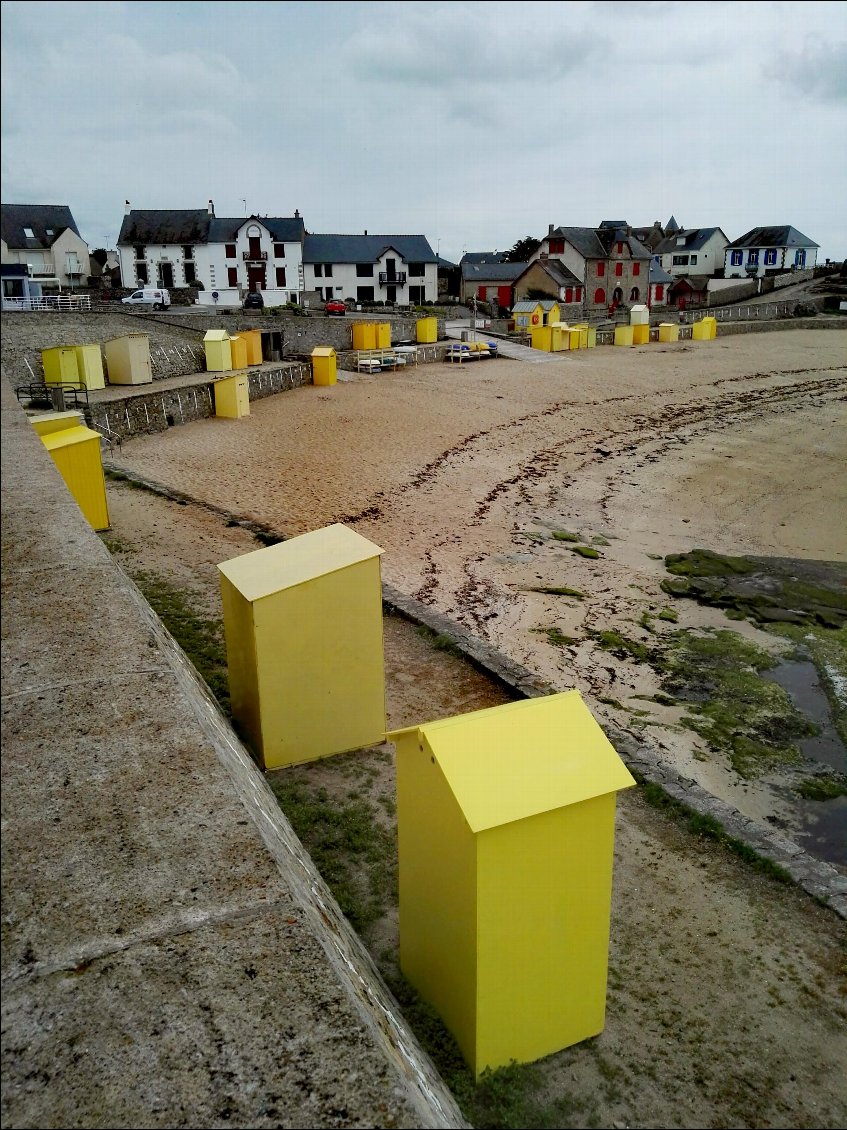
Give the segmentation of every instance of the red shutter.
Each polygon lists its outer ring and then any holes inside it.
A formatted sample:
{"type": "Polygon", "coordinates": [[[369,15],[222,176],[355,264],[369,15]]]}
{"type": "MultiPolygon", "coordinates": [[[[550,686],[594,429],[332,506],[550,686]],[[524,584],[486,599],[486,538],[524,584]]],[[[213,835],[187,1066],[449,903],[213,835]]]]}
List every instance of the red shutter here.
{"type": "Polygon", "coordinates": [[[478,289],[478,299],[484,301],[486,298],[486,287],[480,286],[478,289]]]}
{"type": "Polygon", "coordinates": [[[615,264],[615,275],[619,277],[623,275],[623,263],[619,262],[615,264]]]}
{"type": "Polygon", "coordinates": [[[606,298],[605,289],[599,288],[595,291],[594,298],[594,304],[605,304],[606,298]]]}
{"type": "Polygon", "coordinates": [[[618,254],[622,254],[623,250],[623,246],[622,242],[617,242],[616,245],[616,253],[618,254]]]}
{"type": "Polygon", "coordinates": [[[581,287],[577,287],[576,289],[575,296],[575,301],[580,303],[581,299],[581,287]]]}
{"type": "Polygon", "coordinates": [[[597,277],[603,277],[605,273],[605,262],[597,262],[597,277]]]}
{"type": "Polygon", "coordinates": [[[567,287],[565,293],[565,299],[566,303],[571,303],[573,300],[573,287],[567,287]]]}
{"type": "Polygon", "coordinates": [[[664,297],[664,288],[663,284],[656,284],[655,294],[656,300],[662,300],[664,297]]]}
{"type": "Polygon", "coordinates": [[[640,263],[636,262],[633,265],[633,275],[635,276],[640,275],[640,263]]]}
{"type": "Polygon", "coordinates": [[[231,287],[238,287],[238,274],[237,267],[228,267],[228,285],[231,287]]]}

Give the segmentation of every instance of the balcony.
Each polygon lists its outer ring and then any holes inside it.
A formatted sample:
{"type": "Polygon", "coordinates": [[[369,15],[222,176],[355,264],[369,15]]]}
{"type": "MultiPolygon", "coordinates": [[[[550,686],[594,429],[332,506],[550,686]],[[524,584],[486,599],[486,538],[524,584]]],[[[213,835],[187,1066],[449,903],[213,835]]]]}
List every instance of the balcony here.
{"type": "Polygon", "coordinates": [[[405,286],[407,277],[406,272],[397,272],[393,273],[387,272],[379,272],[379,286],[394,285],[405,286]]]}
{"type": "Polygon", "coordinates": [[[245,262],[266,262],[268,258],[268,253],[265,251],[254,252],[250,251],[244,251],[241,256],[245,262]]]}

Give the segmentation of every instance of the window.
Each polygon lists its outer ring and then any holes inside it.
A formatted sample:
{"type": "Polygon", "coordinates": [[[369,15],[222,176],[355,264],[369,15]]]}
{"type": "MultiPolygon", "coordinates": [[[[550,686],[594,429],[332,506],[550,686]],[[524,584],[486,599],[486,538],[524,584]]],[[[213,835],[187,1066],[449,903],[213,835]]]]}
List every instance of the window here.
{"type": "Polygon", "coordinates": [[[141,286],[148,284],[148,271],[146,263],[138,263],[136,266],[136,280],[138,285],[141,286]]]}
{"type": "Polygon", "coordinates": [[[372,263],[356,263],[356,273],[357,277],[373,277],[374,273],[374,267],[372,263]]]}
{"type": "Polygon", "coordinates": [[[623,243],[621,242],[617,242],[616,245],[616,253],[619,255],[623,253],[623,243]]]}
{"type": "Polygon", "coordinates": [[[630,294],[630,302],[635,303],[639,301],[640,296],[640,292],[638,287],[632,287],[630,294]]]}
{"type": "Polygon", "coordinates": [[[582,294],[581,287],[577,287],[575,293],[575,301],[579,303],[582,299],[582,294]]]}
{"type": "Polygon", "coordinates": [[[323,278],[323,264],[314,264],[314,274],[315,278],[323,278]]]}
{"type": "Polygon", "coordinates": [[[805,266],[806,258],[806,249],[800,249],[795,252],[795,258],[794,260],[795,266],[801,267],[805,266]]]}
{"type": "Polygon", "coordinates": [[[193,245],[184,245],[182,251],[183,249],[183,255],[185,260],[193,260],[193,245]]]}
{"type": "Polygon", "coordinates": [[[664,284],[656,284],[655,291],[655,295],[656,301],[660,301],[664,299],[664,284]]]}
{"type": "Polygon", "coordinates": [[[743,253],[739,250],[735,250],[731,252],[730,261],[731,266],[738,266],[742,264],[743,257],[743,253]]]}
{"type": "Polygon", "coordinates": [[[674,255],[672,258],[672,266],[684,266],[688,265],[689,261],[689,255],[674,255]]]}
{"type": "Polygon", "coordinates": [[[776,249],[766,249],[765,254],[765,265],[775,265],[777,260],[776,249]]]}
{"type": "Polygon", "coordinates": [[[425,265],[422,263],[415,263],[413,262],[409,264],[409,277],[424,277],[425,273],[425,265]]]}
{"type": "Polygon", "coordinates": [[[549,254],[555,255],[556,254],[564,254],[564,239],[549,239],[549,254]]]}
{"type": "Polygon", "coordinates": [[[25,237],[30,239],[35,238],[33,230],[31,227],[25,227],[24,230],[25,237]]]}
{"type": "Polygon", "coordinates": [[[324,265],[324,276],[327,278],[333,277],[333,264],[329,263],[324,265]]]}
{"type": "Polygon", "coordinates": [[[143,260],[145,257],[145,245],[134,245],[134,255],[136,260],[143,260]]]}
{"type": "Polygon", "coordinates": [[[605,304],[606,300],[606,293],[603,288],[599,288],[595,290],[594,299],[594,304],[605,304]]]}
{"type": "Polygon", "coordinates": [[[615,264],[615,276],[620,277],[623,275],[623,265],[620,261],[615,264]]]}
{"type": "Polygon", "coordinates": [[[225,245],[225,257],[228,259],[233,259],[237,258],[237,254],[236,245],[233,243],[229,243],[225,245]]]}
{"type": "Polygon", "coordinates": [[[357,301],[361,302],[366,301],[374,302],[374,287],[362,286],[357,286],[357,301]]]}
{"type": "Polygon", "coordinates": [[[759,253],[758,249],[748,251],[748,265],[758,265],[759,259],[759,253]]]}
{"type": "Polygon", "coordinates": [[[194,262],[186,262],[184,265],[185,283],[190,284],[196,280],[196,268],[194,262]]]}
{"type": "Polygon", "coordinates": [[[276,284],[278,288],[286,288],[286,268],[277,266],[275,269],[276,277],[276,284]]]}
{"type": "Polygon", "coordinates": [[[565,290],[565,302],[569,303],[573,302],[573,288],[568,286],[565,290]]]}
{"type": "Polygon", "coordinates": [[[597,277],[603,277],[605,273],[605,262],[598,262],[596,271],[597,277]]]}
{"type": "Polygon", "coordinates": [[[636,262],[633,264],[632,271],[634,277],[640,275],[640,263],[636,262]]]}
{"type": "Polygon", "coordinates": [[[227,267],[228,275],[228,283],[229,287],[238,287],[238,274],[237,267],[227,267]]]}
{"type": "Polygon", "coordinates": [[[698,260],[698,256],[696,254],[692,254],[690,257],[690,261],[691,265],[696,265],[698,260]]]}
{"type": "Polygon", "coordinates": [[[281,259],[285,258],[285,247],[284,243],[274,243],[274,258],[281,259]]]}

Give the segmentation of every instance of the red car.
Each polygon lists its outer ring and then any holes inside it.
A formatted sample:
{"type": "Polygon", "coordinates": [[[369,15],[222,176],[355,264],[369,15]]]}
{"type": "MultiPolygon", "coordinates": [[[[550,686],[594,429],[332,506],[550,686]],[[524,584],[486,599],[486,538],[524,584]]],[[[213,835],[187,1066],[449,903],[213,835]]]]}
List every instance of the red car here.
{"type": "Polygon", "coordinates": [[[325,303],[325,313],[329,315],[333,314],[346,315],[347,310],[345,302],[341,299],[331,299],[325,303]]]}

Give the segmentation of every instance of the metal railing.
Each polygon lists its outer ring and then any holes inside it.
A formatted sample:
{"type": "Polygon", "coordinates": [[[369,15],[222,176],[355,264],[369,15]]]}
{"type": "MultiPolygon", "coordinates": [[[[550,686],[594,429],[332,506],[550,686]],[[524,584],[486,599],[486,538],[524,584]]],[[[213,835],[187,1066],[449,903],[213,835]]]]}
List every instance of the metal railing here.
{"type": "Polygon", "coordinates": [[[22,311],[91,310],[91,295],[57,295],[55,296],[44,296],[37,298],[17,298],[4,296],[2,300],[2,310],[7,311],[22,311]]]}
{"type": "Polygon", "coordinates": [[[390,285],[398,285],[403,286],[406,282],[407,276],[406,272],[397,272],[393,273],[387,272],[379,272],[379,283],[381,286],[390,285]]]}
{"type": "Polygon", "coordinates": [[[247,251],[243,251],[242,256],[243,260],[248,262],[252,261],[259,262],[265,262],[268,258],[268,253],[265,251],[254,252],[247,251]]]}
{"type": "Polygon", "coordinates": [[[50,406],[55,410],[61,411],[70,407],[87,409],[89,405],[88,388],[70,383],[51,383],[35,382],[15,387],[15,392],[18,400],[22,405],[25,399],[33,404],[40,404],[50,406]]]}

